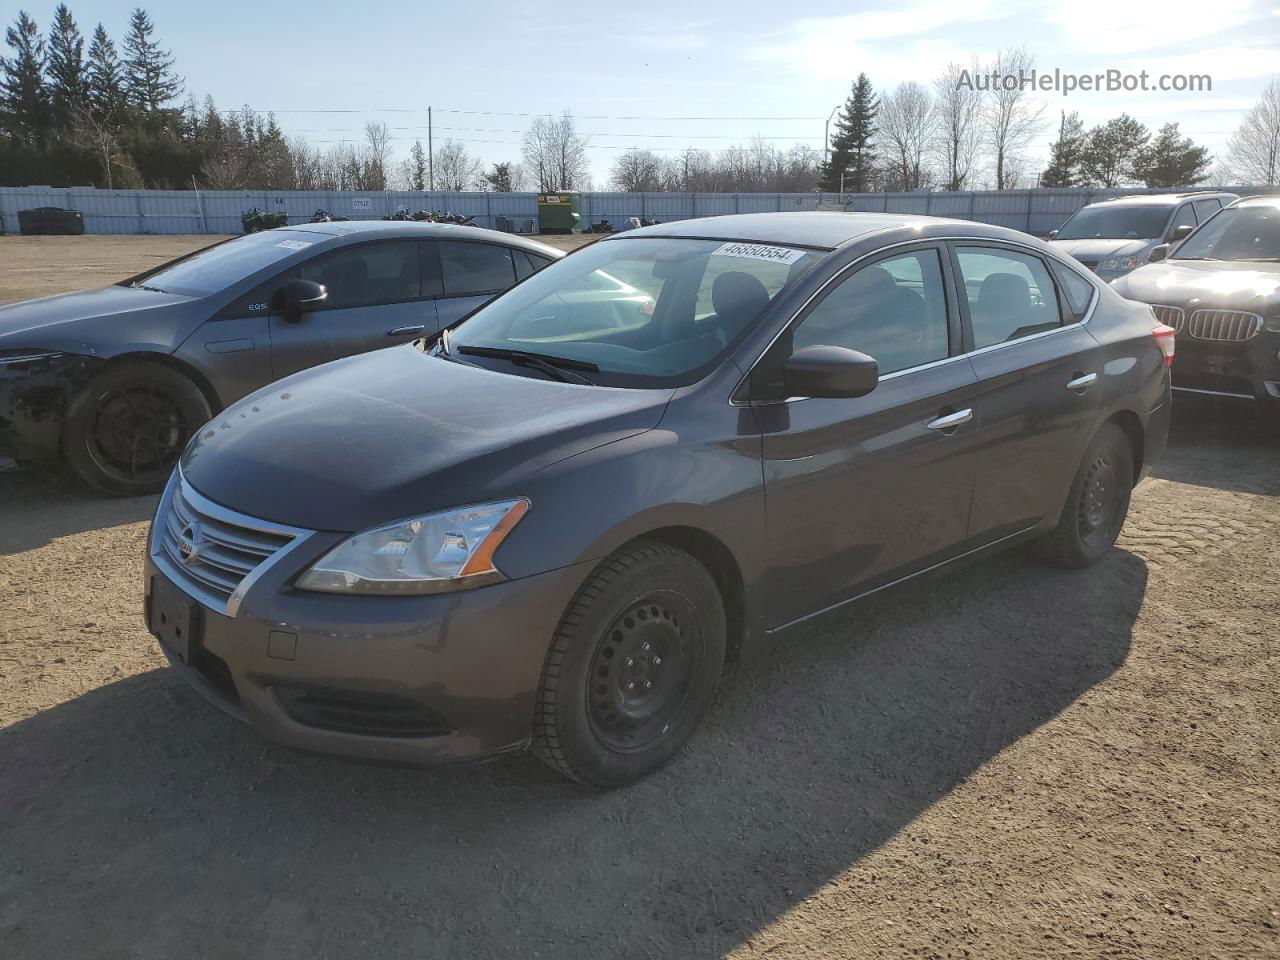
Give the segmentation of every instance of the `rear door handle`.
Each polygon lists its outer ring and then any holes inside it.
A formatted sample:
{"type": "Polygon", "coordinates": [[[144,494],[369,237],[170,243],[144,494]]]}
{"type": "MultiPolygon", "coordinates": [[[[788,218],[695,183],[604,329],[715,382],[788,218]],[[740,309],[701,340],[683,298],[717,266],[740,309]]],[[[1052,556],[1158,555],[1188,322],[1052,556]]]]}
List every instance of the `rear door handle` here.
{"type": "Polygon", "coordinates": [[[391,329],[387,333],[388,336],[404,336],[421,334],[425,332],[425,325],[408,325],[391,329]]]}
{"type": "Polygon", "coordinates": [[[1097,381],[1097,373],[1089,373],[1078,376],[1071,380],[1066,385],[1066,389],[1073,391],[1084,392],[1097,381]]]}
{"type": "Polygon", "coordinates": [[[972,409],[968,408],[938,417],[926,423],[928,429],[940,431],[952,430],[972,420],[973,414],[972,409]]]}

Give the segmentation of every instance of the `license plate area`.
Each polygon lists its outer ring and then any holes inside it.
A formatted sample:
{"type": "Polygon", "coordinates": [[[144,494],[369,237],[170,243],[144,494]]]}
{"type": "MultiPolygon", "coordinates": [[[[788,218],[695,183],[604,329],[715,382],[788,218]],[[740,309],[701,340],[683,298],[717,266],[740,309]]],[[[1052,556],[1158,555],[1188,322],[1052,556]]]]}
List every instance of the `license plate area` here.
{"type": "Polygon", "coordinates": [[[201,610],[198,604],[161,577],[152,577],[151,585],[148,628],[162,645],[185,663],[190,663],[200,644],[201,610]]]}

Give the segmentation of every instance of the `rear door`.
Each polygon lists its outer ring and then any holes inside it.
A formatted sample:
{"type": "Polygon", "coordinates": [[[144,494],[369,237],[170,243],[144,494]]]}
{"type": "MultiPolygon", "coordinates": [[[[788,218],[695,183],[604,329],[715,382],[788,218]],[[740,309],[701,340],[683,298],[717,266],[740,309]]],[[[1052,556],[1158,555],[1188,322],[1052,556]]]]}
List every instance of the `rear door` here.
{"type": "Polygon", "coordinates": [[[877,357],[882,378],[872,393],[860,398],[796,398],[754,408],[761,430],[770,559],[770,627],[776,627],[953,556],[964,548],[974,472],[975,380],[969,363],[960,353],[959,325],[943,246],[930,243],[867,263],[832,287],[779,338],[751,375],[768,378],[794,350],[819,344],[849,347],[877,357]]]}
{"type": "MultiPolygon", "coordinates": [[[[483,241],[442,240],[429,242],[428,260],[434,259],[435,269],[441,281],[441,292],[436,302],[438,324],[442,328],[455,323],[513,284],[517,280],[516,267],[511,248],[483,241]]],[[[522,270],[532,272],[532,265],[525,261],[521,263],[522,270]]]]}
{"type": "Polygon", "coordinates": [[[421,258],[422,240],[394,239],[351,244],[323,253],[299,265],[293,275],[325,285],[328,295],[322,307],[305,313],[298,322],[290,322],[273,310],[270,317],[272,371],[276,378],[331,360],[413,340],[436,329],[437,321],[431,288],[424,291],[421,258]]]}
{"type": "MultiPolygon", "coordinates": [[[[1089,432],[1099,413],[1102,375],[1098,345],[1084,325],[1084,313],[1073,307],[1055,280],[1048,261],[1033,249],[986,241],[951,244],[967,343],[979,390],[976,404],[981,416],[975,431],[980,448],[969,527],[971,539],[982,544],[1020,531],[1061,510],[1089,432]]],[[[1092,284],[1077,274],[1075,281],[1092,289],[1092,284]]]]}

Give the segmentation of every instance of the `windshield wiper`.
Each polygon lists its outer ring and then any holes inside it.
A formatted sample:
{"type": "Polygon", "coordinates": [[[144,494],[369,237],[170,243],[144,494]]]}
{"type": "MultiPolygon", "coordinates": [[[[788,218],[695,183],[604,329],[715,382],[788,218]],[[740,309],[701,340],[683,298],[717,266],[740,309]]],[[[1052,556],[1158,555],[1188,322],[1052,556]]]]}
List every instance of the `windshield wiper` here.
{"type": "Polygon", "coordinates": [[[598,372],[599,366],[591,362],[556,356],[510,349],[479,346],[462,346],[456,351],[461,354],[505,359],[519,366],[525,366],[538,370],[557,380],[595,386],[594,381],[575,371],[581,370],[598,372]]]}

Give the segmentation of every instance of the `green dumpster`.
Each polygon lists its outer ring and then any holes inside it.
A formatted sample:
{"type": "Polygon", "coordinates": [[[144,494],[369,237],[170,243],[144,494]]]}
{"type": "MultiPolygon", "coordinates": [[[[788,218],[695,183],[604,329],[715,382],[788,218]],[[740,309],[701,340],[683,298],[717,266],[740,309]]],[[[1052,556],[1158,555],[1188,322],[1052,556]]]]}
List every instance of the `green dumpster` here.
{"type": "Polygon", "coordinates": [[[537,195],[537,209],[539,221],[539,232],[545,234],[566,234],[578,232],[580,217],[580,194],[566,192],[541,194],[537,195]]]}

